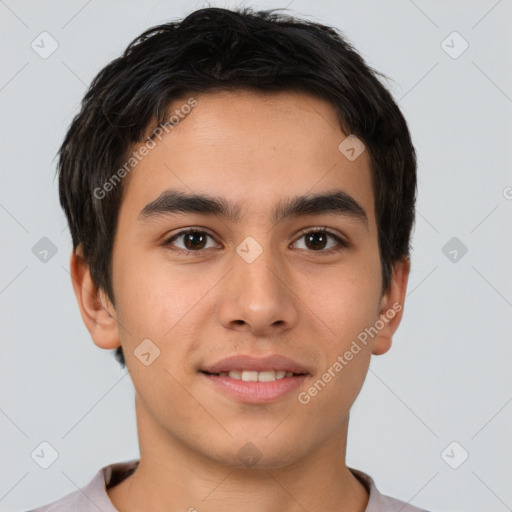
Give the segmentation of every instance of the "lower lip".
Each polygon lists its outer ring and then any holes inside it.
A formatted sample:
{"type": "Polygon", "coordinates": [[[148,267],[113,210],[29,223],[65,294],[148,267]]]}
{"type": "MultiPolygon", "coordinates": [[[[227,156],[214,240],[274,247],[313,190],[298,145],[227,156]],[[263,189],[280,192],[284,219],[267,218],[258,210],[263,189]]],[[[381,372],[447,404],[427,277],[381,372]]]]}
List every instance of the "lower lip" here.
{"type": "Polygon", "coordinates": [[[299,375],[275,380],[267,382],[253,381],[244,381],[201,372],[201,374],[222,391],[236,399],[248,403],[268,403],[276,400],[288,394],[302,385],[308,375],[299,375]]]}

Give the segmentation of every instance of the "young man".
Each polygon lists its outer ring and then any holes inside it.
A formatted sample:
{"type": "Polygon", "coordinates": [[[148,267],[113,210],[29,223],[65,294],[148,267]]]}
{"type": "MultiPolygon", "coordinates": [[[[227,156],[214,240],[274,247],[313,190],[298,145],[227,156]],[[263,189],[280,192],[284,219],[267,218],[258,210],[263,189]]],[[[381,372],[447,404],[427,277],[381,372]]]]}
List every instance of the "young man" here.
{"type": "Polygon", "coordinates": [[[140,459],[105,466],[84,488],[36,511],[126,512],[153,511],[342,511],[346,512],[419,511],[416,507],[380,494],[370,476],[345,464],[349,411],[362,386],[372,356],[387,352],[401,319],[410,266],[409,246],[416,192],[416,158],[407,125],[394,100],[354,49],[332,28],[266,11],[206,9],[194,12],[180,22],[152,27],[96,76],[59,150],[60,196],[73,239],[71,262],[72,282],[83,319],[96,346],[115,350],[120,363],[128,368],[135,387],[140,459]]]}

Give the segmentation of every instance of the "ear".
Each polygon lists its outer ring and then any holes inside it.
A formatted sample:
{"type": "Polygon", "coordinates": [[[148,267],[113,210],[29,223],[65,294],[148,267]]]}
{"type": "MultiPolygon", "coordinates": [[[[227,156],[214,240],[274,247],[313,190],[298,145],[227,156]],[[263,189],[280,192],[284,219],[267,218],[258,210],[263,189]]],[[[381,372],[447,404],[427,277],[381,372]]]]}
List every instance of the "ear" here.
{"type": "Polygon", "coordinates": [[[410,269],[410,259],[406,257],[394,264],[391,284],[389,290],[382,296],[380,305],[379,318],[384,324],[375,337],[372,354],[379,355],[383,354],[390,349],[392,342],[392,337],[399,325],[402,318],[407,285],[410,269]]]}
{"type": "Polygon", "coordinates": [[[89,268],[83,257],[81,245],[76,250],[72,252],[70,262],[70,271],[74,290],[80,310],[81,316],[95,344],[99,347],[105,349],[115,349],[121,345],[115,310],[103,290],[97,288],[92,279],[89,268]]]}

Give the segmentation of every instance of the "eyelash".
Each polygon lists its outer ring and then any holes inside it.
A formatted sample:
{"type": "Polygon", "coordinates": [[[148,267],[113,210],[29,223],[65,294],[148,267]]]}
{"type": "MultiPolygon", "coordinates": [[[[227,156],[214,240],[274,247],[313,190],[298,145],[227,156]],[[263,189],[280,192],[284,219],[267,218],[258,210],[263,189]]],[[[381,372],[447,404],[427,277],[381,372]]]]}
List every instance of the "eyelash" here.
{"type": "MultiPolygon", "coordinates": [[[[309,234],[314,233],[325,233],[336,240],[339,246],[325,250],[321,250],[315,251],[310,249],[306,252],[324,254],[332,254],[341,251],[350,247],[350,244],[326,227],[320,227],[318,228],[314,228],[301,232],[296,240],[297,241],[309,234]]],[[[192,233],[203,233],[213,239],[214,237],[206,231],[196,228],[188,228],[175,234],[164,242],[164,246],[172,245],[172,242],[185,235],[192,233]]],[[[206,249],[202,249],[193,251],[180,248],[174,248],[172,249],[183,253],[187,255],[192,255],[197,256],[202,254],[206,249]]]]}

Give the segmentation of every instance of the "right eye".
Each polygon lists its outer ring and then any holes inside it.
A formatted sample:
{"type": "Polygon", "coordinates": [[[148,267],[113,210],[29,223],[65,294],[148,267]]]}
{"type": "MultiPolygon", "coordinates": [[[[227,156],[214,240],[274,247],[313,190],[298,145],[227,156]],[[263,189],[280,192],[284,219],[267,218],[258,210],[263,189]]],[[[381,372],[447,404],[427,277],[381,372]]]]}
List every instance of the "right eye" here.
{"type": "Polygon", "coordinates": [[[177,247],[177,249],[188,253],[194,253],[202,252],[203,249],[208,248],[217,247],[215,245],[208,247],[207,245],[207,239],[209,238],[213,240],[213,237],[203,230],[189,228],[179,232],[168,239],[164,243],[165,246],[170,245],[177,247]],[[180,239],[182,240],[182,245],[181,247],[173,242],[180,239]]]}

